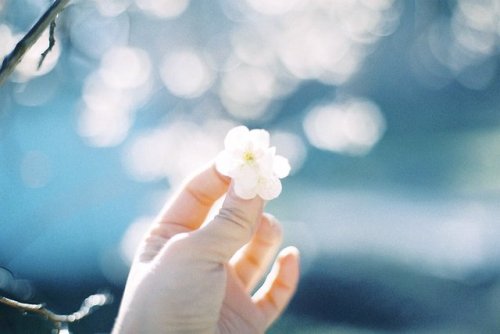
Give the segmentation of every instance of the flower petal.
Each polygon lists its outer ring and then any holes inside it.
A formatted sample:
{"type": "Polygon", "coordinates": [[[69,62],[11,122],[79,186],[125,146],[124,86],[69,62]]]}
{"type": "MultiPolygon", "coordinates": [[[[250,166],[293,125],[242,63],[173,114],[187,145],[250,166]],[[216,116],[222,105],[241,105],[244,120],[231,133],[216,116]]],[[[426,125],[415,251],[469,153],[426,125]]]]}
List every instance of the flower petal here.
{"type": "Polygon", "coordinates": [[[289,160],[284,157],[279,155],[276,155],[273,160],[273,171],[275,175],[279,178],[283,178],[289,175],[291,169],[290,165],[288,161],[289,160]]]}
{"type": "Polygon", "coordinates": [[[270,147],[270,138],[269,134],[266,130],[258,129],[250,130],[244,126],[239,126],[230,130],[224,139],[225,150],[218,155],[215,162],[217,170],[222,174],[229,176],[233,179],[235,192],[240,198],[249,199],[258,195],[267,201],[275,198],[281,193],[282,189],[280,178],[286,177],[290,171],[290,166],[287,159],[281,156],[276,155],[276,147],[270,147]]]}
{"type": "Polygon", "coordinates": [[[265,200],[271,200],[277,197],[278,197],[282,190],[282,188],[281,181],[276,177],[272,178],[263,178],[259,181],[257,189],[257,192],[260,197],[265,200]]]}
{"type": "Polygon", "coordinates": [[[232,172],[232,176],[236,183],[240,184],[243,187],[247,188],[251,188],[256,187],[259,180],[259,171],[252,166],[246,165],[241,165],[232,172]]]}
{"type": "Polygon", "coordinates": [[[238,167],[237,160],[235,160],[231,154],[227,151],[221,151],[217,156],[215,160],[215,164],[217,171],[224,175],[228,176],[232,176],[234,170],[238,167]]]}
{"type": "Polygon", "coordinates": [[[273,177],[274,173],[274,150],[270,149],[267,149],[258,161],[258,166],[260,174],[262,177],[267,178],[273,177]]]}
{"type": "Polygon", "coordinates": [[[224,141],[225,149],[231,152],[236,151],[243,151],[248,144],[250,140],[250,132],[248,128],[244,126],[237,126],[230,130],[227,134],[224,141]]]}
{"type": "Polygon", "coordinates": [[[270,144],[270,136],[268,131],[261,129],[254,129],[249,132],[250,140],[252,144],[252,146],[255,151],[264,150],[268,148],[270,144]]]}
{"type": "Polygon", "coordinates": [[[250,199],[254,198],[257,194],[257,190],[255,186],[253,187],[246,187],[240,182],[235,182],[234,186],[234,190],[237,196],[243,199],[250,199]]]}

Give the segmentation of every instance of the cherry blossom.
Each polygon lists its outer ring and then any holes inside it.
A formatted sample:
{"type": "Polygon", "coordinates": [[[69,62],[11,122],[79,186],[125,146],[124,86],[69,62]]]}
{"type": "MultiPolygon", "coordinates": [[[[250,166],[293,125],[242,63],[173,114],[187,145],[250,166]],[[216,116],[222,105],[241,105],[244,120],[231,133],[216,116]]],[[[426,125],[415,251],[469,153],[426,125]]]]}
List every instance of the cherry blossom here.
{"type": "Polygon", "coordinates": [[[268,131],[261,129],[256,129],[250,130],[244,126],[239,126],[230,130],[226,136],[224,141],[225,149],[216,157],[216,168],[222,174],[231,177],[234,181],[234,190],[237,195],[244,199],[251,199],[258,195],[265,200],[270,200],[276,198],[280,194],[282,189],[281,180],[289,174],[290,170],[290,166],[286,158],[276,154],[276,147],[270,147],[270,137],[268,131]]]}

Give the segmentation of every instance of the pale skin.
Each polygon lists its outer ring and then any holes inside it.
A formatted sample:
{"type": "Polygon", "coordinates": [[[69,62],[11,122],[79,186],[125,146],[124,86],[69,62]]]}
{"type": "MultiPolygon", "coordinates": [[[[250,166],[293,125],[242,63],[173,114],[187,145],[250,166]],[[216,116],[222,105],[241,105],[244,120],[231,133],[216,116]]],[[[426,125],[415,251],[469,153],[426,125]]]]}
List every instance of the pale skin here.
{"type": "Polygon", "coordinates": [[[282,230],[275,218],[263,212],[264,201],[258,197],[248,200],[239,199],[232,190],[230,180],[218,173],[214,167],[210,166],[190,179],[164,209],[145,237],[133,263],[113,333],[264,333],[285,309],[296,289],[299,277],[299,258],[297,249],[293,247],[284,248],[278,255],[262,286],[252,295],[258,283],[267,271],[280,246],[282,239],[282,230]],[[218,214],[211,221],[206,221],[208,213],[216,201],[227,193],[226,198],[218,214]]]}

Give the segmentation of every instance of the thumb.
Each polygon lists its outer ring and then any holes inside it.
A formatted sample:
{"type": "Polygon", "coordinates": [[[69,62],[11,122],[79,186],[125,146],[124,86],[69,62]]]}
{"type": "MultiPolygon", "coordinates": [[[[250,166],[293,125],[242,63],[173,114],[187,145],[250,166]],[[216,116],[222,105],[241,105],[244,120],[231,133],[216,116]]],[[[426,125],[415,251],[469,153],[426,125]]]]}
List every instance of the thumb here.
{"type": "Polygon", "coordinates": [[[243,246],[250,240],[255,231],[255,227],[262,217],[263,211],[264,201],[258,196],[252,199],[247,200],[239,198],[234,191],[234,184],[232,184],[228,192],[220,210],[213,220],[192,234],[194,243],[199,247],[200,253],[205,255],[207,260],[222,263],[228,262],[231,257],[243,246]]]}

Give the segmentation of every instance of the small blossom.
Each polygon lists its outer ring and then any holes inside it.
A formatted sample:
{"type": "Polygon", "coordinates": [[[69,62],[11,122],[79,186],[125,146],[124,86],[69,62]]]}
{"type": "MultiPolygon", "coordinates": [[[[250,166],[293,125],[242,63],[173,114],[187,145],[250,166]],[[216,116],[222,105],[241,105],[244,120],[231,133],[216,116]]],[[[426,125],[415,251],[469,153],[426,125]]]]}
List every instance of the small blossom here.
{"type": "Polygon", "coordinates": [[[283,156],[277,155],[275,147],[270,147],[269,133],[265,130],[259,129],[250,130],[244,126],[239,126],[230,130],[224,140],[225,148],[216,158],[216,168],[222,174],[231,177],[234,181],[234,189],[236,194],[243,199],[251,199],[258,195],[265,200],[270,200],[275,198],[281,193],[282,187],[280,179],[286,177],[290,171],[290,166],[287,159],[283,156]]]}

